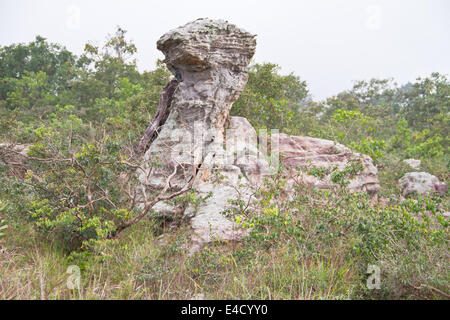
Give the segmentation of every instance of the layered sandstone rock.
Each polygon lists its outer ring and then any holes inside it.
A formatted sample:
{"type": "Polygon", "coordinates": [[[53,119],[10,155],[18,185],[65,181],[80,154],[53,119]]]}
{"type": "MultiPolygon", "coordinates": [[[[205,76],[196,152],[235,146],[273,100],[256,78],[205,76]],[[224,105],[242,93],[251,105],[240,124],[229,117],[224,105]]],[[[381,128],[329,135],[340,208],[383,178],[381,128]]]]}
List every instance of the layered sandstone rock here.
{"type": "Polygon", "coordinates": [[[283,156],[283,165],[292,172],[297,172],[305,183],[321,188],[331,187],[330,176],[320,177],[310,176],[301,171],[296,171],[298,167],[313,166],[340,169],[356,158],[363,164],[363,171],[355,176],[350,182],[349,188],[354,191],[376,192],[379,187],[375,168],[368,156],[353,153],[347,148],[328,140],[290,136],[284,134],[272,135],[270,143],[265,135],[259,136],[246,118],[228,116],[233,103],[243,90],[248,79],[247,66],[255,51],[255,36],[223,20],[198,19],[163,35],[157,42],[157,47],[165,54],[165,62],[176,78],[163,91],[157,116],[150,125],[138,147],[138,151],[151,143],[144,157],[144,170],[140,170],[140,182],[149,193],[166,186],[168,176],[172,176],[170,190],[179,190],[189,183],[196,192],[197,201],[186,206],[161,201],[152,209],[164,213],[175,214],[182,213],[184,218],[190,221],[192,229],[192,251],[198,250],[206,243],[217,240],[238,240],[249,232],[242,229],[223,213],[236,206],[233,202],[242,201],[251,207],[256,191],[262,184],[264,177],[277,172],[278,150],[283,156]],[[270,144],[271,151],[269,156],[266,143],[270,144]]]}
{"type": "MultiPolygon", "coordinates": [[[[157,46],[164,54],[166,64],[176,77],[179,83],[172,98],[171,111],[158,137],[154,140],[146,154],[146,160],[165,162],[171,167],[179,165],[178,179],[174,182],[174,186],[180,186],[194,177],[199,166],[215,163],[210,159],[206,164],[204,159],[216,157],[222,152],[223,134],[226,120],[233,103],[240,95],[248,79],[247,66],[255,51],[256,43],[255,36],[233,25],[221,20],[199,19],[164,34],[157,42],[157,46]]],[[[169,169],[152,170],[151,179],[147,179],[147,184],[154,187],[162,187],[169,169]]]]}
{"type": "Polygon", "coordinates": [[[291,136],[284,134],[279,134],[279,150],[282,155],[282,160],[283,166],[288,170],[288,175],[298,182],[302,182],[314,187],[322,189],[329,189],[333,187],[333,183],[330,178],[334,172],[341,171],[356,161],[362,165],[362,170],[349,180],[348,189],[353,192],[366,192],[370,194],[375,194],[380,188],[379,181],[377,175],[377,169],[373,164],[372,160],[369,156],[358,153],[351,152],[347,147],[329,140],[299,136],[291,136]],[[308,174],[308,170],[301,171],[301,168],[310,169],[323,169],[322,174],[308,174]]]}
{"type": "MultiPolygon", "coordinates": [[[[176,168],[176,175],[171,182],[171,187],[177,190],[190,181],[197,193],[197,197],[205,199],[199,207],[190,204],[184,212],[184,216],[191,219],[195,248],[200,248],[204,243],[216,240],[236,240],[247,233],[221,214],[229,205],[229,200],[235,200],[240,197],[247,202],[251,195],[250,186],[239,165],[246,168],[251,172],[257,172],[250,165],[236,162],[233,156],[227,154],[224,147],[227,142],[224,136],[224,130],[232,104],[237,99],[244,88],[248,79],[247,66],[255,51],[256,43],[255,36],[225,21],[219,20],[199,19],[162,35],[156,46],[165,54],[165,62],[178,81],[178,86],[173,94],[169,115],[157,137],[152,143],[145,155],[146,172],[141,173],[140,180],[149,190],[161,188],[165,185],[168,175],[176,168]],[[156,162],[160,163],[164,166],[152,166],[156,162]]],[[[166,203],[161,203],[156,206],[156,210],[165,211],[178,210],[166,203]]],[[[232,144],[236,139],[229,138],[228,144],[232,144]]],[[[239,145],[234,145],[238,148],[246,148],[239,145]]]]}

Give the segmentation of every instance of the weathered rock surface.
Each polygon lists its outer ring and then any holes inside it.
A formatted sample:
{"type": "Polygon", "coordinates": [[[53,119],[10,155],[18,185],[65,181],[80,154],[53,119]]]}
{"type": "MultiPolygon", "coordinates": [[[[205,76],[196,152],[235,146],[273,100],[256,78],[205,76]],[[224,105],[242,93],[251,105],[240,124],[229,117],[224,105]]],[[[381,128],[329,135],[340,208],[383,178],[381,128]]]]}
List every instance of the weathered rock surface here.
{"type": "Polygon", "coordinates": [[[290,176],[301,182],[320,189],[329,189],[334,185],[330,179],[333,171],[345,169],[353,160],[359,160],[363,167],[363,170],[350,179],[348,187],[352,192],[367,192],[374,195],[380,188],[379,181],[377,175],[377,168],[373,165],[372,160],[369,156],[358,153],[353,153],[347,147],[329,140],[299,136],[291,136],[284,134],[279,134],[279,151],[283,156],[282,160],[283,164],[289,171],[290,176]],[[298,167],[307,168],[319,168],[324,169],[323,174],[315,176],[304,171],[298,170],[298,167]]]}
{"type": "Polygon", "coordinates": [[[272,169],[268,163],[268,156],[266,150],[260,150],[259,147],[265,143],[258,144],[258,137],[256,131],[245,117],[230,117],[230,122],[225,134],[226,155],[227,163],[239,167],[241,172],[252,185],[260,185],[263,181],[264,176],[269,175],[272,169]]]}
{"type": "MultiPolygon", "coordinates": [[[[157,42],[157,48],[164,53],[167,66],[176,77],[178,84],[171,101],[170,112],[161,130],[150,146],[145,155],[146,172],[141,174],[140,181],[149,188],[161,188],[165,185],[168,175],[176,168],[176,175],[170,184],[173,189],[178,189],[190,182],[197,193],[197,197],[206,199],[198,206],[189,205],[184,212],[185,218],[190,218],[193,231],[192,239],[196,250],[205,243],[216,240],[236,240],[247,233],[243,230],[239,230],[238,226],[220,213],[230,205],[228,200],[247,199],[251,194],[249,183],[241,169],[246,167],[251,174],[259,169],[252,170],[251,164],[243,163],[243,156],[235,160],[226,153],[224,146],[227,143],[239,151],[245,151],[246,147],[234,142],[235,138],[225,141],[224,130],[232,104],[240,95],[248,79],[247,66],[255,51],[256,43],[255,36],[225,21],[220,20],[198,19],[163,35],[157,42]],[[151,166],[155,161],[167,165],[161,167],[151,166]]],[[[178,210],[162,203],[155,208],[162,211],[178,210]]],[[[239,120],[230,120],[231,128],[239,120]]],[[[256,142],[256,135],[252,127],[246,129],[254,132],[256,142]]],[[[258,151],[252,150],[254,156],[258,151]]]]}
{"type": "Polygon", "coordinates": [[[403,196],[408,197],[406,196],[417,194],[427,194],[435,192],[442,196],[446,194],[448,188],[447,183],[438,181],[440,180],[435,176],[425,172],[409,172],[402,177],[399,181],[399,185],[402,191],[403,196]]]}
{"type": "MultiPolygon", "coordinates": [[[[175,75],[179,83],[174,93],[171,105],[171,111],[161,131],[150,147],[145,156],[147,160],[166,162],[169,166],[180,165],[179,173],[173,185],[179,187],[194,177],[196,173],[195,169],[201,165],[206,164],[204,160],[208,155],[214,157],[217,152],[221,152],[225,123],[233,103],[237,99],[244,88],[248,79],[247,66],[255,51],[256,43],[255,36],[233,25],[221,20],[199,19],[164,34],[157,42],[157,46],[165,55],[165,61],[168,67],[175,75]]],[[[171,168],[152,169],[151,178],[147,183],[154,187],[163,187],[166,177],[171,168]]]]}
{"type": "Polygon", "coordinates": [[[241,200],[247,202],[252,195],[252,189],[247,180],[243,177],[239,167],[231,166],[221,168],[222,170],[214,170],[208,175],[205,170],[202,175],[198,175],[194,183],[194,187],[197,192],[197,197],[205,199],[196,209],[192,204],[188,206],[183,214],[185,218],[191,218],[190,222],[193,230],[192,240],[193,244],[191,251],[195,251],[201,248],[204,244],[218,240],[236,241],[240,239],[244,236],[248,235],[248,230],[242,229],[234,222],[226,218],[221,212],[232,207],[231,201],[236,200],[241,200]]]}
{"type": "Polygon", "coordinates": [[[421,161],[420,160],[412,159],[406,159],[402,161],[404,162],[404,163],[408,165],[412,168],[416,170],[419,170],[421,165],[421,161]]]}
{"type": "MultiPolygon", "coordinates": [[[[158,212],[172,214],[182,213],[184,218],[189,220],[192,228],[192,243],[191,252],[199,249],[206,243],[217,240],[238,240],[249,233],[225,216],[224,211],[233,207],[232,202],[243,201],[251,208],[256,189],[262,184],[264,177],[277,171],[277,161],[269,163],[266,148],[257,148],[265,145],[266,137],[258,135],[247,119],[240,117],[229,117],[230,108],[244,88],[248,79],[247,66],[255,51],[255,36],[223,20],[199,19],[162,35],[156,46],[165,54],[165,62],[176,78],[165,89],[161,97],[160,110],[141,141],[138,150],[151,143],[144,157],[144,170],[140,170],[140,182],[149,192],[163,188],[169,175],[173,175],[170,185],[171,190],[179,190],[188,183],[192,184],[198,200],[184,207],[162,202],[152,208],[158,212]]],[[[356,191],[376,192],[379,188],[376,169],[368,156],[352,153],[348,148],[327,140],[278,134],[271,137],[271,157],[278,146],[284,157],[284,165],[293,171],[299,166],[313,166],[343,169],[349,161],[357,156],[365,169],[351,180],[350,189],[356,191]]],[[[318,178],[301,174],[303,180],[311,185],[321,188],[331,187],[330,176],[318,178]]],[[[270,159],[278,161],[278,153],[275,157],[270,159]]]]}

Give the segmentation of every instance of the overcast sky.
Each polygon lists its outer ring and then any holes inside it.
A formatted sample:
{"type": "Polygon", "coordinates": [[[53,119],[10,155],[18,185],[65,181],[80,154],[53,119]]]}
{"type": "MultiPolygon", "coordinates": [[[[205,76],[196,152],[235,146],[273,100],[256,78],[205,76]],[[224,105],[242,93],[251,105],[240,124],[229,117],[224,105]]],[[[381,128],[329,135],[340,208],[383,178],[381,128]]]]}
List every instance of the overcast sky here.
{"type": "Polygon", "coordinates": [[[90,40],[97,44],[102,44],[108,34],[113,33],[117,24],[128,31],[128,37],[132,39],[138,48],[137,60],[140,70],[152,69],[157,58],[164,57],[156,48],[157,39],[167,31],[201,17],[219,18],[224,19],[257,35],[256,62],[273,62],[281,65],[283,74],[293,72],[307,82],[314,99],[321,99],[351,87],[353,80],[392,77],[399,83],[405,83],[435,71],[450,75],[450,0],[368,1],[356,0],[338,1],[334,0],[296,1],[272,0],[268,1],[230,0],[159,0],[155,1],[113,0],[0,0],[0,45],[32,41],[38,34],[63,45],[77,54],[81,53],[86,42],[90,40]]]}

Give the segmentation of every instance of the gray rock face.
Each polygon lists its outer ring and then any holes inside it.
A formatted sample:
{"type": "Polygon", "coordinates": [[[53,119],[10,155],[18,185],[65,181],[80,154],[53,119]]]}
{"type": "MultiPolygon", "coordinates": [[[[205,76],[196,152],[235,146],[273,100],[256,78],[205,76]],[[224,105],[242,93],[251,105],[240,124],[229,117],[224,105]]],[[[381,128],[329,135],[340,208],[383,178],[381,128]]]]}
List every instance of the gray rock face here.
{"type": "Polygon", "coordinates": [[[239,167],[231,165],[210,171],[204,170],[201,175],[197,176],[194,185],[198,197],[202,197],[206,200],[195,209],[193,205],[189,205],[184,212],[184,217],[191,218],[190,222],[193,230],[191,252],[198,250],[205,244],[217,240],[238,241],[244,236],[248,235],[248,230],[242,229],[234,222],[228,219],[221,213],[233,206],[229,201],[238,200],[248,202],[252,195],[252,187],[242,175],[239,167]]]}
{"type": "MultiPolygon", "coordinates": [[[[157,42],[157,48],[164,53],[167,66],[174,74],[179,82],[178,86],[173,96],[171,111],[165,124],[158,136],[151,145],[145,156],[147,161],[158,161],[167,163],[169,167],[179,163],[181,167],[174,185],[179,187],[195,176],[195,168],[204,164],[207,157],[214,157],[217,150],[221,151],[225,123],[233,103],[239,96],[246,84],[248,79],[247,67],[255,51],[256,43],[255,36],[234,26],[222,20],[198,19],[163,35],[157,42]]],[[[152,170],[148,184],[154,187],[162,187],[169,169],[152,170]]]]}
{"type": "MultiPolygon", "coordinates": [[[[247,67],[255,51],[256,43],[255,36],[225,21],[220,20],[198,19],[163,35],[157,42],[157,48],[164,53],[167,66],[175,76],[179,83],[173,95],[169,115],[162,129],[145,154],[145,171],[140,173],[140,181],[149,189],[163,187],[169,174],[177,167],[176,175],[172,181],[171,188],[178,189],[189,182],[193,182],[193,189],[197,191],[197,197],[206,199],[198,206],[189,205],[184,212],[184,218],[190,218],[193,231],[192,238],[194,245],[193,250],[197,250],[205,243],[216,240],[237,240],[248,233],[244,230],[240,230],[236,224],[220,213],[230,206],[229,200],[241,199],[246,200],[251,196],[251,188],[241,168],[247,169],[249,173],[257,172],[251,165],[265,166],[257,158],[257,151],[231,134],[237,123],[246,122],[245,128],[257,139],[254,130],[245,119],[230,119],[231,129],[229,139],[225,139],[224,130],[233,102],[237,99],[247,83],[248,78],[247,67]],[[239,155],[227,154],[224,145],[230,145],[239,155]],[[252,161],[244,162],[246,152],[253,156],[252,161]],[[152,165],[155,161],[167,166],[160,167],[152,165]]],[[[179,210],[161,202],[155,209],[167,212],[179,210]]]]}
{"type": "Polygon", "coordinates": [[[403,196],[418,194],[427,194],[435,192],[442,196],[446,194],[448,186],[446,182],[440,182],[438,178],[435,176],[425,172],[411,172],[404,175],[399,181],[399,185],[401,188],[403,196]]]}
{"type": "Polygon", "coordinates": [[[259,149],[258,142],[258,137],[255,129],[251,125],[247,119],[243,117],[230,117],[230,123],[225,135],[226,155],[227,163],[231,164],[240,168],[242,174],[254,185],[258,185],[262,184],[264,176],[271,174],[271,168],[268,163],[267,153],[259,149]]]}
{"type": "Polygon", "coordinates": [[[212,155],[205,158],[202,166],[194,181],[194,187],[198,196],[206,200],[196,208],[192,205],[188,206],[184,213],[184,218],[190,218],[192,228],[194,232],[192,237],[193,245],[190,251],[195,251],[199,249],[206,243],[217,240],[236,241],[247,235],[250,230],[242,229],[235,223],[225,217],[222,212],[237,206],[232,202],[242,201],[251,207],[255,191],[262,183],[263,177],[271,172],[265,154],[258,149],[256,132],[247,119],[240,117],[230,117],[229,128],[225,131],[224,142],[224,147],[216,148],[215,156],[221,160],[215,162],[212,155]]]}

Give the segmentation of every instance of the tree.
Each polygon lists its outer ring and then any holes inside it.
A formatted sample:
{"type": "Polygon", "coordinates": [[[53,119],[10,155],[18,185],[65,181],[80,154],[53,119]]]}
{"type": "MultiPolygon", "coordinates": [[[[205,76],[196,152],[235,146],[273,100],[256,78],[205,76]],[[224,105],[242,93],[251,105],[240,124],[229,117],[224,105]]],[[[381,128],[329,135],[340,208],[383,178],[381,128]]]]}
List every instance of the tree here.
{"type": "Polygon", "coordinates": [[[11,79],[19,79],[32,73],[37,74],[41,72],[46,74],[48,78],[49,87],[54,94],[58,94],[70,88],[71,82],[76,77],[76,56],[58,44],[48,43],[45,38],[37,35],[36,40],[28,44],[15,44],[8,46],[0,47],[0,79],[1,83],[0,90],[0,100],[5,100],[10,92],[14,89],[14,81],[11,79]]]}
{"type": "Polygon", "coordinates": [[[249,80],[243,92],[237,101],[235,102],[231,111],[232,115],[236,115],[246,117],[256,127],[260,127],[284,129],[288,130],[304,103],[308,93],[306,82],[300,80],[300,78],[292,74],[284,76],[279,74],[280,67],[276,64],[268,63],[260,64],[256,63],[249,67],[249,80]]]}
{"type": "Polygon", "coordinates": [[[417,130],[421,130],[426,129],[440,131],[441,135],[448,136],[448,124],[449,118],[448,114],[450,110],[450,83],[447,77],[438,73],[432,73],[430,77],[424,78],[418,78],[416,83],[413,84],[411,89],[403,93],[404,107],[402,110],[402,114],[408,122],[410,126],[417,130]]]}
{"type": "Polygon", "coordinates": [[[136,62],[132,57],[137,51],[133,42],[126,39],[125,35],[127,31],[117,26],[116,34],[108,36],[105,45],[101,48],[90,43],[86,44],[83,54],[78,61],[78,65],[83,71],[80,76],[81,81],[77,82],[77,91],[80,91],[79,99],[81,103],[88,104],[93,102],[94,97],[105,97],[109,98],[113,97],[120,78],[128,78],[131,82],[135,83],[140,81],[141,77],[137,69],[136,62]]]}

